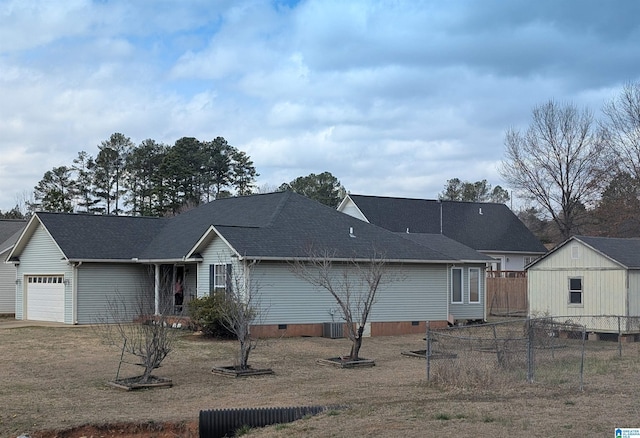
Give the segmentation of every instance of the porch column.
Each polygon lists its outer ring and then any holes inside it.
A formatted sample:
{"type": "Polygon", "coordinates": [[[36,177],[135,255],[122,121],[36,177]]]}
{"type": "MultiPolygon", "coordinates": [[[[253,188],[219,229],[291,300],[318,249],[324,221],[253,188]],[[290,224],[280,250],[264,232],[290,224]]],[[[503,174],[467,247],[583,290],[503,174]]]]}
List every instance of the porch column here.
{"type": "Polygon", "coordinates": [[[154,296],[155,300],[154,301],[155,315],[160,315],[160,264],[154,264],[155,269],[154,290],[154,296]]]}

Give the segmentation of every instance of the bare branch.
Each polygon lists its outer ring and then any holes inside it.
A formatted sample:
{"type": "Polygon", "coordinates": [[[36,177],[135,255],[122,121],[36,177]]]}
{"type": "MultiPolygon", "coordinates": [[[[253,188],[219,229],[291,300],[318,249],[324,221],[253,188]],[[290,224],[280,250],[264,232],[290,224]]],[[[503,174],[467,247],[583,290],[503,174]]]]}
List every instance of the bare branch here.
{"type": "Polygon", "coordinates": [[[295,275],[311,284],[317,288],[327,291],[337,303],[344,321],[347,335],[352,344],[351,351],[348,357],[352,360],[358,360],[364,331],[373,306],[376,302],[379,289],[383,283],[393,281],[387,270],[387,264],[384,258],[374,250],[368,260],[360,260],[352,259],[346,262],[335,262],[335,252],[327,249],[314,250],[309,248],[306,260],[298,260],[291,263],[291,270],[295,275]]]}

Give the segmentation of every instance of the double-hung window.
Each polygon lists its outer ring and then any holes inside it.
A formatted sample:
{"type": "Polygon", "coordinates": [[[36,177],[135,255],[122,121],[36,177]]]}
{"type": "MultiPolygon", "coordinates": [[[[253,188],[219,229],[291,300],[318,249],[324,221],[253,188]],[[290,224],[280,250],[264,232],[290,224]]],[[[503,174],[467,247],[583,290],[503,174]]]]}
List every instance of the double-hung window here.
{"type": "Polygon", "coordinates": [[[463,303],[463,286],[462,288],[463,280],[463,272],[462,268],[452,268],[451,273],[451,303],[463,303]]]}
{"type": "Polygon", "coordinates": [[[209,265],[210,271],[210,280],[209,278],[210,286],[210,293],[223,293],[229,291],[230,287],[231,268],[231,264],[213,264],[209,265]]]}
{"type": "Polygon", "coordinates": [[[480,268],[469,268],[469,303],[476,303],[480,302],[480,268]]]}
{"type": "Polygon", "coordinates": [[[569,305],[583,305],[583,283],[581,277],[570,277],[569,280],[569,305]]]}

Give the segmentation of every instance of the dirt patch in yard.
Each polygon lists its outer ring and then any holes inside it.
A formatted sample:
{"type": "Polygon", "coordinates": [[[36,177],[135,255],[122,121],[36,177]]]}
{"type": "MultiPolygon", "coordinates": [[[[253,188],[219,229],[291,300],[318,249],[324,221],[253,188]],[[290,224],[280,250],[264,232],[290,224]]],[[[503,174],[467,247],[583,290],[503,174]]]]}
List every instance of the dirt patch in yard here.
{"type": "Polygon", "coordinates": [[[188,423],[183,422],[177,423],[167,423],[117,424],[99,426],[95,425],[91,426],[82,426],[62,431],[42,431],[35,434],[40,438],[116,438],[174,438],[178,437],[185,438],[195,438],[199,436],[198,425],[196,421],[188,423]]]}
{"type": "MultiPolygon", "coordinates": [[[[611,435],[615,427],[639,427],[640,357],[637,344],[624,344],[623,358],[616,358],[616,343],[592,343],[604,348],[588,352],[584,391],[580,392],[574,382],[534,383],[502,379],[498,374],[491,379],[491,386],[471,385],[454,388],[435,386],[426,381],[426,360],[404,356],[400,352],[424,349],[422,336],[377,337],[364,339],[362,354],[375,360],[375,368],[341,369],[318,365],[316,359],[333,357],[350,352],[346,339],[302,338],[284,338],[261,342],[250,358],[250,363],[259,368],[272,368],[275,374],[241,379],[230,379],[210,373],[213,365],[233,365],[236,343],[232,341],[211,341],[185,332],[157,374],[172,379],[174,387],[126,392],[108,386],[107,382],[115,378],[120,351],[102,344],[95,332],[89,328],[27,327],[0,330],[0,400],[0,437],[14,437],[27,432],[34,438],[123,437],[156,438],[197,436],[197,421],[200,410],[214,409],[332,405],[345,406],[349,409],[327,412],[292,423],[251,430],[245,437],[274,437],[425,436],[425,430],[431,436],[499,436],[526,437],[611,435]]],[[[121,376],[136,375],[138,368],[122,366],[121,376]]]]}

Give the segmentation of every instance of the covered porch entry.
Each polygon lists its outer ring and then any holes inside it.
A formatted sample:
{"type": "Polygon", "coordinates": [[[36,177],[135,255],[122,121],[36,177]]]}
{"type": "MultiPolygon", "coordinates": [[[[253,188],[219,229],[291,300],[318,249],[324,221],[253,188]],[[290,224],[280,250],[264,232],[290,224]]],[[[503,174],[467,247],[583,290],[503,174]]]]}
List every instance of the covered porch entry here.
{"type": "Polygon", "coordinates": [[[180,264],[152,264],[154,276],[154,313],[157,315],[173,315],[186,316],[188,309],[188,303],[196,297],[197,283],[197,263],[184,263],[180,264]]]}

